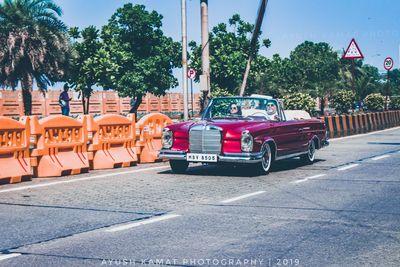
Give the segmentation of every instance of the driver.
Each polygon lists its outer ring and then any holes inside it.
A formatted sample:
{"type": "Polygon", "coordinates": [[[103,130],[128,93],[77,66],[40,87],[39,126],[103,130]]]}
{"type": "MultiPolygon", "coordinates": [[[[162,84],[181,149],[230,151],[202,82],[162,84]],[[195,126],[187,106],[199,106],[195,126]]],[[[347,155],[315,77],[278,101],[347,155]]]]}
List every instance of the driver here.
{"type": "Polygon", "coordinates": [[[229,106],[229,114],[234,115],[242,115],[241,109],[240,106],[239,106],[235,103],[231,103],[229,106]]]}

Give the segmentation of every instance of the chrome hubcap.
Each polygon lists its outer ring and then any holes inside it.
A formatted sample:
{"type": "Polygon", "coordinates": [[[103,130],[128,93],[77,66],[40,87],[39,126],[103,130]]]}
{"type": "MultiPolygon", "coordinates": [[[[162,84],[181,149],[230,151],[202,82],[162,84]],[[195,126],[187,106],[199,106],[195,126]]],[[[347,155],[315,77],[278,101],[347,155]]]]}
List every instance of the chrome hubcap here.
{"type": "Polygon", "coordinates": [[[267,144],[265,147],[265,153],[262,159],[262,166],[265,171],[268,171],[270,167],[271,159],[270,161],[271,157],[271,151],[269,146],[267,144]]]}
{"type": "Polygon", "coordinates": [[[309,148],[308,156],[310,161],[313,161],[315,157],[315,145],[313,141],[311,141],[309,148]]]}

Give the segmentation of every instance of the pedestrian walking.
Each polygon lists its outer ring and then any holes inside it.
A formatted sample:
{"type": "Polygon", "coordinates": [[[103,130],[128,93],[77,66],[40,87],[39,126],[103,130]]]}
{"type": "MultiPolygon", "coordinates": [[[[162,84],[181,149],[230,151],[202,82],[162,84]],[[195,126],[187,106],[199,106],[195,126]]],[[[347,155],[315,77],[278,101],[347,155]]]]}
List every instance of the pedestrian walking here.
{"type": "Polygon", "coordinates": [[[70,109],[69,104],[69,102],[73,99],[71,98],[70,98],[68,93],[69,89],[69,86],[66,84],[65,83],[63,92],[60,94],[59,99],[59,104],[61,107],[61,109],[62,115],[69,116],[70,109]]]}

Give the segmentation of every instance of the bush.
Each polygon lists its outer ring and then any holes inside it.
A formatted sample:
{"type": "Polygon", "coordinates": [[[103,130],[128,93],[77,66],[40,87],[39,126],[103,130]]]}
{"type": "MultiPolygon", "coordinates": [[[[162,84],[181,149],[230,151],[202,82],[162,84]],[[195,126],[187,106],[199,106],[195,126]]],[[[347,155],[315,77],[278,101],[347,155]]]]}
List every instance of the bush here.
{"type": "Polygon", "coordinates": [[[399,110],[400,108],[400,97],[392,97],[390,100],[390,109],[397,110],[399,110]]]}
{"type": "Polygon", "coordinates": [[[340,90],[331,98],[333,102],[333,106],[338,113],[340,114],[344,113],[348,113],[348,110],[352,108],[353,104],[356,100],[356,97],[354,92],[345,90],[340,90]]]}
{"type": "Polygon", "coordinates": [[[291,110],[304,110],[311,114],[315,111],[316,103],[314,99],[308,94],[304,93],[294,93],[286,95],[283,98],[284,106],[285,104],[285,109],[291,110]]]}
{"type": "Polygon", "coordinates": [[[373,111],[383,111],[384,109],[385,99],[383,95],[379,93],[372,93],[374,94],[370,94],[365,98],[364,102],[367,107],[368,110],[373,111]]]}

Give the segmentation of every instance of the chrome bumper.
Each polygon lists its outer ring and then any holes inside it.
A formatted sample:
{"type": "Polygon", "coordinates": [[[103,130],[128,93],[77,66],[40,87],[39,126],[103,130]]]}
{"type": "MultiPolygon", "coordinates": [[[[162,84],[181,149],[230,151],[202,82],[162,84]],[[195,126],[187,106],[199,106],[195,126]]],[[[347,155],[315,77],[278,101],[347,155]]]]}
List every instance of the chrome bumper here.
{"type": "MultiPolygon", "coordinates": [[[[218,162],[245,163],[256,163],[261,161],[263,156],[263,152],[258,152],[254,153],[226,153],[223,155],[218,155],[218,162]]],[[[162,159],[182,160],[186,160],[186,152],[182,151],[166,150],[160,150],[159,157],[162,159]]]]}

